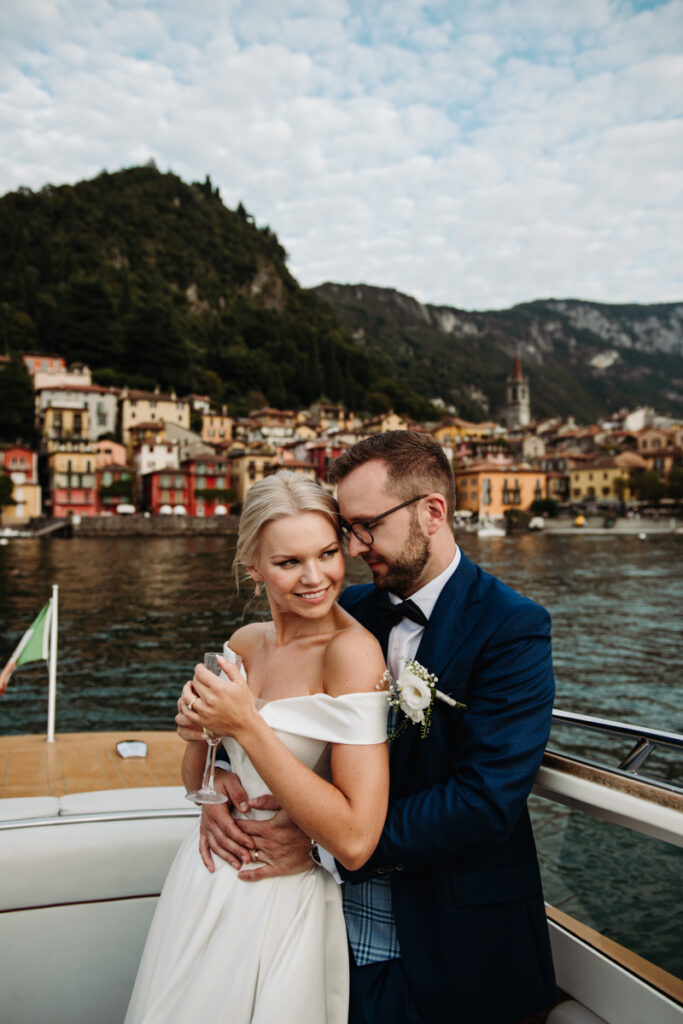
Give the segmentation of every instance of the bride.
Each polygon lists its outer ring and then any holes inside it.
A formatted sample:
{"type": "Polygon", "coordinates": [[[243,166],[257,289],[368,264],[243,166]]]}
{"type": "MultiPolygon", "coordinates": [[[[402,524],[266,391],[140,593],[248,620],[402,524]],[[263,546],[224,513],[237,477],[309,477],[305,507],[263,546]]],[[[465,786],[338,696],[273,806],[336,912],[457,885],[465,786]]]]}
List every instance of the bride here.
{"type": "MultiPolygon", "coordinates": [[[[232,764],[251,800],[270,792],[304,832],[350,869],[360,868],[374,849],[384,823],[388,799],[387,702],[381,681],[385,666],[377,640],[335,603],[345,575],[336,504],[316,483],[293,472],[282,472],[251,486],[240,521],[235,567],[245,566],[258,590],[264,585],[273,619],[240,627],[230,639],[230,649],[243,659],[246,681],[233,664],[221,662],[228,679],[217,677],[200,664],[183,691],[176,720],[186,745],[182,776],[189,791],[198,787],[205,760],[204,726],[222,736],[232,764]]],[[[125,1024],[180,1024],[199,1019],[238,1024],[347,1024],[348,952],[339,888],[331,875],[313,863],[306,872],[244,884],[240,872],[221,859],[211,873],[197,856],[198,825],[184,842],[170,870],[151,926],[125,1024]]],[[[270,812],[252,810],[243,815],[233,809],[235,817],[267,817],[270,812]]]]}

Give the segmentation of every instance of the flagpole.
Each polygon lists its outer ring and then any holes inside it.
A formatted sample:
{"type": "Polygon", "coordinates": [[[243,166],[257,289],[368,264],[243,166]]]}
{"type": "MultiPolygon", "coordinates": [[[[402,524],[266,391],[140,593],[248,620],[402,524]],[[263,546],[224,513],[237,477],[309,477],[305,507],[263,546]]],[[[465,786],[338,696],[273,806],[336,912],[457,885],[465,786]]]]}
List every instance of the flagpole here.
{"type": "Polygon", "coordinates": [[[57,639],[58,617],[58,585],[52,585],[52,603],[50,621],[50,652],[48,665],[49,673],[47,743],[55,743],[56,682],[57,664],[57,639]]]}

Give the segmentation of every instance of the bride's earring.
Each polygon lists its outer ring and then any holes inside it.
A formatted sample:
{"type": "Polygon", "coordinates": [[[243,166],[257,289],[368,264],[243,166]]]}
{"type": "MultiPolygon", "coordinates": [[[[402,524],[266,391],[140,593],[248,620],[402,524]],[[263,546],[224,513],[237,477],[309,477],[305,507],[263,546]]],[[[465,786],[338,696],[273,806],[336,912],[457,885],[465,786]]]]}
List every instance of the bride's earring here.
{"type": "Polygon", "coordinates": [[[262,584],[259,580],[255,583],[254,592],[255,596],[261,596],[262,590],[262,584]]]}

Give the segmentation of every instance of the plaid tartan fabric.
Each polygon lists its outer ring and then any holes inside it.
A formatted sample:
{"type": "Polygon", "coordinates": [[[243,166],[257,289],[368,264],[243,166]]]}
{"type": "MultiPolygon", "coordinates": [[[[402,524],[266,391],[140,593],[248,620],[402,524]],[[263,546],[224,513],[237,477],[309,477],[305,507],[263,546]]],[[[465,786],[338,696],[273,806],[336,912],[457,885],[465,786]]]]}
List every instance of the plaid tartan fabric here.
{"type": "Polygon", "coordinates": [[[401,953],[393,915],[390,882],[389,878],[374,878],[356,885],[346,882],[342,887],[343,906],[349,941],[357,966],[399,958],[401,953]]]}

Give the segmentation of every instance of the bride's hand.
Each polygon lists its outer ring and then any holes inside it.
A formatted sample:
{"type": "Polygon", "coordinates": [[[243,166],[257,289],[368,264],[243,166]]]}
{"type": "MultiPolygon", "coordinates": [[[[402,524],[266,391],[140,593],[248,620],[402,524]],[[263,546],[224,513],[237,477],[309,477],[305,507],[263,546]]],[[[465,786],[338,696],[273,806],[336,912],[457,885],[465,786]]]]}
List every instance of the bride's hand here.
{"type": "MultiPolygon", "coordinates": [[[[206,737],[202,728],[190,722],[187,711],[189,701],[185,700],[185,689],[177,703],[177,712],[175,719],[177,726],[177,732],[180,738],[186,742],[197,741],[204,743],[206,742],[206,737]]],[[[191,682],[186,685],[191,688],[191,682]]]]}
{"type": "Polygon", "coordinates": [[[181,700],[186,704],[185,716],[191,725],[208,729],[216,735],[229,735],[236,736],[238,732],[247,728],[251,720],[258,718],[251,693],[241,673],[233,663],[219,657],[218,662],[228,678],[224,679],[214,674],[203,665],[197,665],[191,683],[186,684],[181,700]]]}

